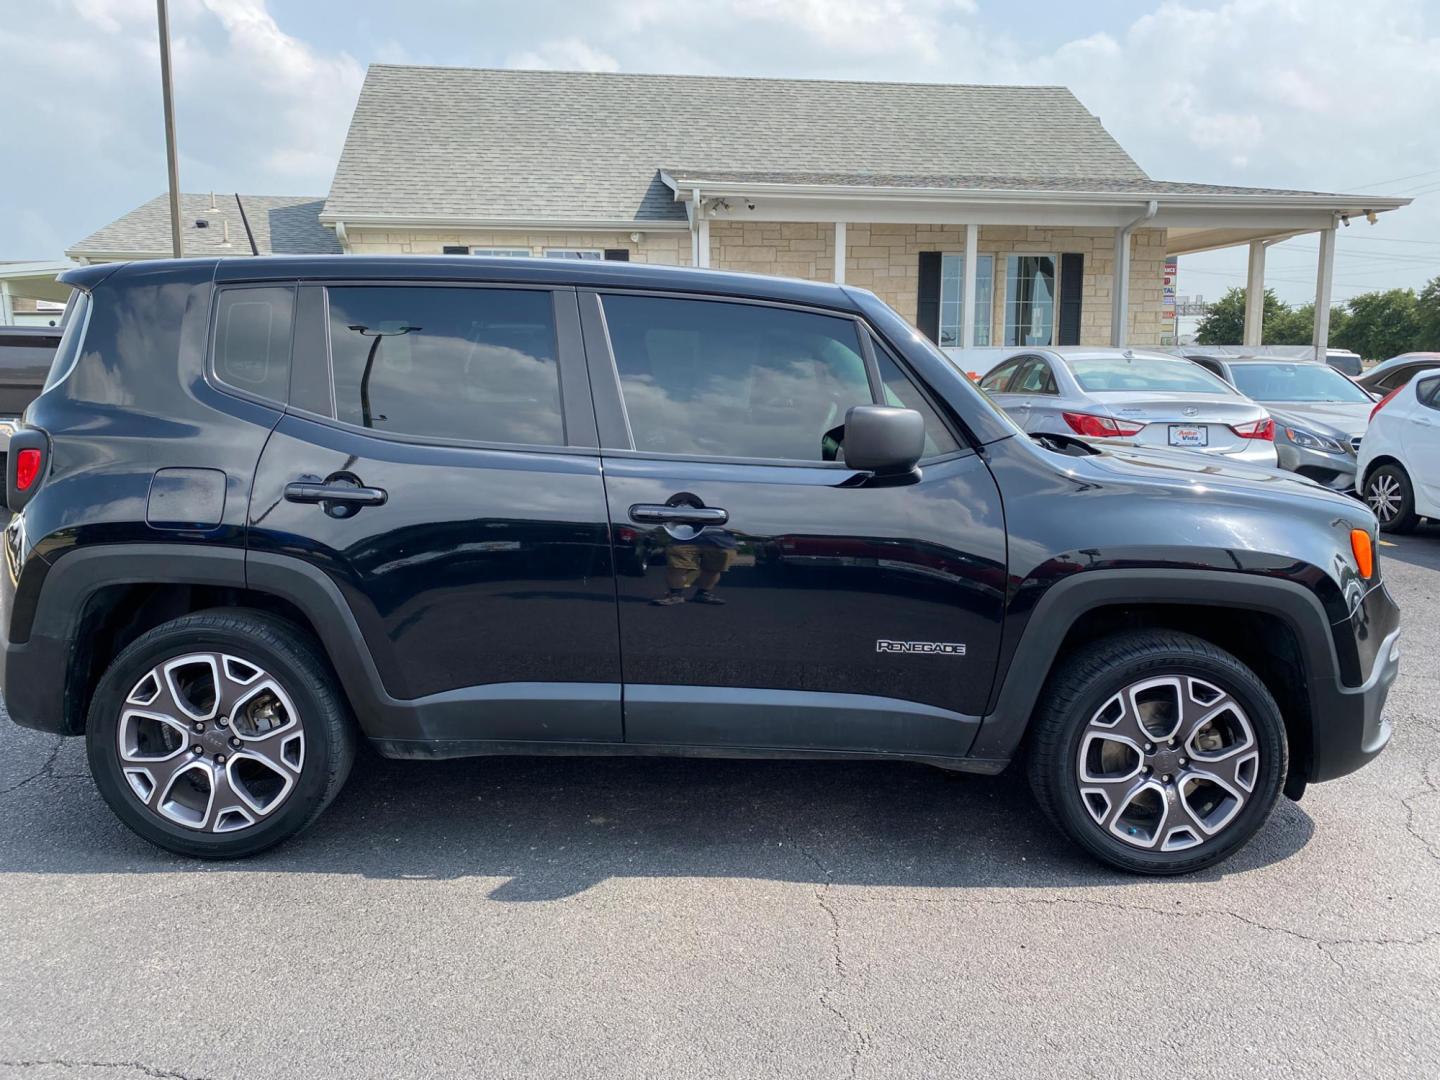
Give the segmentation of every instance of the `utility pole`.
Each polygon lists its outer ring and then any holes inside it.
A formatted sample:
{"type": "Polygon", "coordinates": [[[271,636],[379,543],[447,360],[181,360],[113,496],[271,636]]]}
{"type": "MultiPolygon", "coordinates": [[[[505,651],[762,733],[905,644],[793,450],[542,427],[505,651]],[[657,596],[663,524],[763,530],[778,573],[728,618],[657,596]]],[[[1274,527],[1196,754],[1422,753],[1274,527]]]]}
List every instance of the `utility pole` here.
{"type": "Polygon", "coordinates": [[[176,136],[175,132],[167,0],[157,0],[157,9],[165,134],[166,138],[173,254],[177,258],[183,257],[176,136]]]}

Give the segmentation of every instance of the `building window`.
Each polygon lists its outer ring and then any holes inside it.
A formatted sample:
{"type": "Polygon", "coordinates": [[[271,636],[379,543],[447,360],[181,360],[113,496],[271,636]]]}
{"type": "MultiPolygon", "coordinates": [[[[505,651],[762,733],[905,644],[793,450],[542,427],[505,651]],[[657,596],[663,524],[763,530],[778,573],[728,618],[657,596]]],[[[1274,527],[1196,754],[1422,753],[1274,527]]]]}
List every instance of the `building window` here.
{"type": "Polygon", "coordinates": [[[1007,261],[1004,342],[1005,346],[1048,346],[1053,343],[1056,306],[1056,257],[1052,255],[1009,255],[1007,261]]]}
{"type": "MultiPolygon", "coordinates": [[[[945,347],[962,347],[962,313],[966,290],[964,278],[964,255],[946,252],[942,257],[939,332],[941,345],[945,347]]],[[[986,254],[977,256],[977,281],[973,290],[975,310],[976,346],[991,346],[992,310],[994,271],[994,256],[986,254]]]]}
{"type": "Polygon", "coordinates": [[[504,258],[527,258],[533,254],[529,248],[517,247],[471,247],[470,254],[478,256],[504,258]]]}
{"type": "Polygon", "coordinates": [[[602,249],[580,249],[546,248],[543,255],[548,258],[574,259],[599,261],[603,259],[604,253],[602,249]]]}

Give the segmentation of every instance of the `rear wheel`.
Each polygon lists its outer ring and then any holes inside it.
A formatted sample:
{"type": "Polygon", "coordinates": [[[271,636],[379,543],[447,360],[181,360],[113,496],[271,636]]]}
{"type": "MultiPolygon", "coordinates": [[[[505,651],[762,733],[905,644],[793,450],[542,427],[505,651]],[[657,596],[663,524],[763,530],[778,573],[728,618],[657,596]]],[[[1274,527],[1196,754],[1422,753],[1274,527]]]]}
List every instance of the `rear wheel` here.
{"type": "Polygon", "coordinates": [[[1044,811],[1074,842],[1103,861],[1130,872],[1177,875],[1220,862],[1244,845],[1269,816],[1284,782],[1288,761],[1283,720],[1271,694],[1253,672],[1232,655],[1199,638],[1164,630],[1115,635],[1092,644],[1064,663],[1050,679],[1033,722],[1029,759],[1031,784],[1044,811]]]}
{"type": "Polygon", "coordinates": [[[1397,464],[1385,464],[1373,470],[1366,481],[1364,493],[1366,502],[1375,514],[1382,531],[1398,534],[1414,531],[1419,519],[1415,512],[1413,487],[1407,472],[1397,464]]]}
{"type": "Polygon", "coordinates": [[[353,758],[355,737],[349,716],[326,665],[313,643],[296,628],[258,613],[207,612],[180,618],[147,632],[121,652],[106,671],[94,695],[87,722],[87,747],[91,770],[102,796],[126,825],[150,842],[183,855],[222,858],[247,856],[279,843],[309,825],[340,790],[353,758]]]}

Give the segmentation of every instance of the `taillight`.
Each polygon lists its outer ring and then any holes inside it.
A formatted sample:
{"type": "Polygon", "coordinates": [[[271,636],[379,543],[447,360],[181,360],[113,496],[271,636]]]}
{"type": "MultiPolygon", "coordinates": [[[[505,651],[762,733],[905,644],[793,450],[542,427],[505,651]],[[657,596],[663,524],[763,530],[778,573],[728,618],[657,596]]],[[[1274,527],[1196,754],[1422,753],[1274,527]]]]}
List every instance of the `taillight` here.
{"type": "Polygon", "coordinates": [[[40,449],[28,448],[19,450],[17,455],[15,481],[17,491],[22,492],[28,491],[39,475],[42,459],[40,449]]]}
{"type": "Polygon", "coordinates": [[[1379,401],[1372,410],[1369,419],[1373,420],[1376,414],[1399,393],[1403,386],[1403,385],[1391,390],[1383,397],[1379,401]]]}
{"type": "Polygon", "coordinates": [[[1062,412],[1063,417],[1066,422],[1076,433],[1084,436],[1100,438],[1133,436],[1141,432],[1145,425],[1116,420],[1110,417],[1084,413],[1062,412]]]}
{"type": "Polygon", "coordinates": [[[1272,418],[1267,417],[1263,419],[1239,425],[1231,425],[1231,430],[1241,438],[1268,441],[1274,441],[1275,435],[1275,424],[1272,418]]]}

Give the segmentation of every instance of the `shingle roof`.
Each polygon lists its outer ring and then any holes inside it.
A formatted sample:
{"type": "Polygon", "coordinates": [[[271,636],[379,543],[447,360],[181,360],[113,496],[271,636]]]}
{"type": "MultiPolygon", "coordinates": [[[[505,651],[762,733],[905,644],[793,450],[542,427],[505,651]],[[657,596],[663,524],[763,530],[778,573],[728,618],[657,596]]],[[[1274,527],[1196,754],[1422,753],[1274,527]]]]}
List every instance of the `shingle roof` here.
{"type": "Polygon", "coordinates": [[[1048,178],[1068,183],[1145,182],[1148,177],[1070,91],[1061,87],[940,85],[685,76],[489,70],[373,65],[367,73],[324,212],[326,218],[401,217],[410,219],[603,221],[632,222],[685,220],[658,171],[669,162],[703,163],[712,170],[967,177],[1004,176],[1020,181],[1048,178]]]}
{"type": "MultiPolygon", "coordinates": [[[[324,200],[311,196],[265,196],[182,193],[180,198],[184,253],[188,256],[313,253],[339,253],[341,249],[333,233],[319,224],[317,217],[324,200]]],[[[168,195],[160,195],[91,234],[66,252],[73,257],[146,257],[169,256],[172,250],[168,195]]]]}

